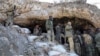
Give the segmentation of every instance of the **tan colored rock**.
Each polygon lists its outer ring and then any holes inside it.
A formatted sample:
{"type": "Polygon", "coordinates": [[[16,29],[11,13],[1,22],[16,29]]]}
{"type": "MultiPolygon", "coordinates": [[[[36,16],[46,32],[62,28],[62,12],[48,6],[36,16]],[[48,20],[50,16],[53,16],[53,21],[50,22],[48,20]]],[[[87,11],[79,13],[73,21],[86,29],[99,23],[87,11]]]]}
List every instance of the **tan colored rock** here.
{"type": "MultiPolygon", "coordinates": [[[[21,24],[23,25],[32,23],[30,22],[36,20],[34,19],[44,20],[48,19],[48,16],[51,15],[54,17],[52,18],[58,18],[67,17],[72,18],[70,17],[75,17],[87,20],[91,22],[95,27],[99,27],[100,29],[100,10],[96,7],[95,6],[83,3],[81,4],[73,3],[69,3],[55,4],[46,3],[33,1],[34,0],[8,0],[8,4],[7,2],[4,2],[2,6],[1,4],[0,6],[4,8],[1,9],[0,7],[0,14],[4,11],[5,12],[9,10],[10,6],[8,6],[9,4],[16,5],[17,9],[16,10],[16,14],[19,14],[14,18],[14,22],[17,24],[21,24]]],[[[6,14],[7,13],[2,13],[5,14],[5,15],[2,16],[0,15],[1,20],[3,16],[5,20],[6,18],[6,14]]]]}

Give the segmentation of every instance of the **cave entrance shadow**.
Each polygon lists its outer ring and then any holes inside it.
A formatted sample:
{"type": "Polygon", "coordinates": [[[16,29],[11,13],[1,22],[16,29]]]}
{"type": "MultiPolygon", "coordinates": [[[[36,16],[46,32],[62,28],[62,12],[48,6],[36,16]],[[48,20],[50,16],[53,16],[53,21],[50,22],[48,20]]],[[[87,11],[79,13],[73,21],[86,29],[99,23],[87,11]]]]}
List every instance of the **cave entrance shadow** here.
{"type": "MultiPolygon", "coordinates": [[[[80,31],[81,34],[83,34],[83,31],[89,30],[91,28],[95,29],[94,25],[89,21],[84,19],[84,18],[70,17],[72,18],[65,17],[61,17],[63,18],[54,18],[53,22],[54,20],[53,24],[54,22],[54,28],[59,22],[61,25],[65,25],[65,23],[68,23],[70,21],[72,24],[73,30],[75,34],[77,32],[75,31],[80,31]]],[[[62,44],[64,44],[64,38],[60,38],[62,39],[62,44]]],[[[54,30],[55,34],[56,32],[55,31],[55,27],[54,30]]],[[[65,28],[65,27],[64,26],[64,28],[65,28]]],[[[64,34],[64,33],[63,32],[63,34],[64,34]]],[[[67,40],[66,39],[66,41],[67,41],[67,40]]]]}
{"type": "MultiPolygon", "coordinates": [[[[63,18],[53,18],[53,20],[54,26],[53,24],[54,28],[54,33],[55,31],[55,26],[59,23],[61,23],[63,25],[69,21],[71,21],[74,32],[77,30],[79,30],[82,34],[84,30],[91,28],[95,28],[93,24],[89,21],[84,19],[85,18],[81,19],[83,18],[71,17],[72,18],[65,17],[61,17],[63,18]]],[[[28,25],[23,25],[25,26],[21,25],[18,26],[22,27],[25,27],[29,29],[30,29],[31,33],[33,33],[33,30],[36,25],[40,25],[41,29],[42,27],[42,32],[46,33],[46,31],[45,24],[46,20],[39,20],[35,19],[37,20],[29,20],[32,22],[28,25]]]]}
{"type": "Polygon", "coordinates": [[[72,26],[74,31],[79,30],[82,34],[84,30],[92,28],[94,29],[95,28],[93,24],[91,24],[93,23],[89,21],[84,19],[85,18],[81,19],[83,18],[70,17],[72,18],[65,17],[61,17],[63,18],[54,18],[54,26],[55,26],[59,23],[64,24],[68,22],[69,20],[72,24],[72,26]]]}

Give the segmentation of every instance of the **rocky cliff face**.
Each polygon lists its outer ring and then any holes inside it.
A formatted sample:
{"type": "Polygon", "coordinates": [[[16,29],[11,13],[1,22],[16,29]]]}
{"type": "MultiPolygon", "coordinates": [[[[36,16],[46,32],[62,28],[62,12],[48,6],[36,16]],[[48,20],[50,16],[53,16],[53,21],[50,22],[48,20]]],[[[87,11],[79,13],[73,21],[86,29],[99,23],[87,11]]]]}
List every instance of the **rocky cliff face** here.
{"type": "Polygon", "coordinates": [[[56,4],[46,3],[37,2],[33,0],[7,0],[9,2],[5,2],[7,1],[5,0],[2,0],[0,4],[0,21],[2,21],[6,19],[8,19],[7,16],[7,14],[6,13],[11,10],[11,6],[14,5],[16,5],[17,8],[15,12],[16,16],[14,19],[14,23],[19,24],[25,25],[26,24],[31,24],[31,21],[34,21],[35,19],[44,20],[48,19],[48,16],[51,15],[53,16],[53,18],[70,17],[69,18],[73,17],[82,18],[89,21],[96,27],[100,27],[100,10],[96,7],[95,6],[84,3],[77,2],[63,3],[56,4]]]}

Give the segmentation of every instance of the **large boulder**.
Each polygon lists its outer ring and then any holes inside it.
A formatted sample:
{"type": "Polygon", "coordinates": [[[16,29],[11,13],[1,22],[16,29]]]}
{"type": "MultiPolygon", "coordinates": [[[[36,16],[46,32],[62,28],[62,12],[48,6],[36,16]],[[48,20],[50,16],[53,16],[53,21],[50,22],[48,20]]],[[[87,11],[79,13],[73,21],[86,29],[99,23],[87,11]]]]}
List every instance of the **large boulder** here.
{"type": "Polygon", "coordinates": [[[0,55],[3,56],[10,56],[19,55],[23,55],[25,50],[27,47],[26,46],[28,45],[28,41],[26,37],[17,32],[16,29],[7,27],[7,28],[3,26],[0,26],[0,55]]]}

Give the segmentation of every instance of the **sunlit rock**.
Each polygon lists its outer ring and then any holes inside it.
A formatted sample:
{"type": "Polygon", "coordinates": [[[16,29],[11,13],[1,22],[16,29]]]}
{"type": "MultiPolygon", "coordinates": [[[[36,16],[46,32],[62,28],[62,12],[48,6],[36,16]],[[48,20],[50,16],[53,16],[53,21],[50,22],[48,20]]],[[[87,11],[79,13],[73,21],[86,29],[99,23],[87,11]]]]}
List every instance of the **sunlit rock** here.
{"type": "Polygon", "coordinates": [[[48,16],[51,15],[53,16],[53,18],[70,17],[68,18],[73,17],[82,18],[86,20],[91,22],[96,28],[99,27],[100,27],[100,22],[99,18],[100,20],[99,14],[100,16],[100,12],[99,12],[100,10],[96,7],[92,5],[86,4],[85,1],[87,0],[67,0],[71,2],[74,1],[79,1],[83,3],[74,3],[76,2],[70,3],[63,3],[59,4],[61,3],[55,4],[43,2],[39,2],[32,0],[27,0],[29,1],[25,0],[8,0],[8,2],[5,1],[7,0],[2,0],[5,2],[0,3],[1,4],[0,7],[1,7],[0,10],[0,21],[5,21],[3,20],[8,19],[6,13],[6,12],[10,11],[11,7],[14,5],[16,5],[16,9],[15,14],[17,14],[15,18],[14,19],[14,23],[21,25],[28,25],[32,24],[32,22],[38,19],[40,20],[44,20],[48,19],[48,16]]]}
{"type": "Polygon", "coordinates": [[[28,36],[28,40],[31,42],[35,41],[33,40],[35,39],[39,38],[37,37],[39,36],[28,36]]]}
{"type": "Polygon", "coordinates": [[[27,28],[21,28],[21,33],[24,34],[30,34],[31,33],[29,29],[27,28]]]}

